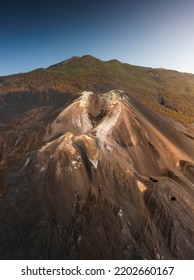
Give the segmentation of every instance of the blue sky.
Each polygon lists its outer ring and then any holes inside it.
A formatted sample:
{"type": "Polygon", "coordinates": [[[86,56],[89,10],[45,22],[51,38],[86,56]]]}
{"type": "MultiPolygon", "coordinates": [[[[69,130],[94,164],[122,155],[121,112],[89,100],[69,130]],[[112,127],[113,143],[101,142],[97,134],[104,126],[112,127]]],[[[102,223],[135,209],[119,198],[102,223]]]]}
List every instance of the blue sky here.
{"type": "Polygon", "coordinates": [[[58,0],[53,1],[47,0],[4,0],[1,1],[0,16],[0,76],[16,73],[29,71],[41,67],[46,67],[66,59],[74,55],[81,56],[87,54],[92,55],[103,60],[116,59],[130,64],[154,67],[159,67],[194,73],[194,1],[190,0],[165,0],[161,1],[145,0],[97,0],[70,0],[72,1],[58,0]]]}

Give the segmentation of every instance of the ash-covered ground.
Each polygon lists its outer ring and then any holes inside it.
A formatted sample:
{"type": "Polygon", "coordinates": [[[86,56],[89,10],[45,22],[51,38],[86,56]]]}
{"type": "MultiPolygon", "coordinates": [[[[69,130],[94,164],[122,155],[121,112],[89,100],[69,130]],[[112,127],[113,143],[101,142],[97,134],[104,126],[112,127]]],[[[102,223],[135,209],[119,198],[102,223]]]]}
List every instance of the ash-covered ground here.
{"type": "Polygon", "coordinates": [[[194,144],[193,139],[190,135],[179,130],[175,124],[164,119],[128,97],[122,91],[113,90],[103,94],[96,94],[92,92],[83,92],[72,100],[52,109],[47,107],[34,109],[19,116],[16,120],[1,123],[1,140],[0,205],[0,259],[194,259],[194,144]]]}

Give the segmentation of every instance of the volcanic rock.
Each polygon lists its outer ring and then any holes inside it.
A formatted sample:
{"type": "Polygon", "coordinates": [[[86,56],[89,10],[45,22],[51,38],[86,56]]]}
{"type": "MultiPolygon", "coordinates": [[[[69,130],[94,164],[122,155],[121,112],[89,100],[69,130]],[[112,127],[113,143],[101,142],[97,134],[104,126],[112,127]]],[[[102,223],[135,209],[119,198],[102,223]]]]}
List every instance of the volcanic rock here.
{"type": "MultiPolygon", "coordinates": [[[[4,176],[0,202],[0,259],[194,259],[194,158],[193,139],[175,129],[174,125],[128,96],[122,90],[114,90],[101,94],[97,94],[93,92],[82,92],[71,102],[51,110],[38,111],[36,130],[32,124],[34,131],[34,141],[29,134],[28,143],[32,147],[22,151],[13,168],[7,169],[6,176],[4,176]]],[[[26,148],[26,138],[30,131],[28,129],[21,140],[26,148]]]]}

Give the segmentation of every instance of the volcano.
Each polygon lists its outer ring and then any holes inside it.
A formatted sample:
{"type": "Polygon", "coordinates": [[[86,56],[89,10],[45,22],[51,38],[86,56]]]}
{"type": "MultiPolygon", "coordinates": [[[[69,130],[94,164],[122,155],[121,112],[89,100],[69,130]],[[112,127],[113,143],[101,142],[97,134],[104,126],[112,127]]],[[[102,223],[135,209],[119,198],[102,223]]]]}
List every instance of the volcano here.
{"type": "Polygon", "coordinates": [[[0,77],[0,259],[157,259],[194,259],[194,79],[194,75],[175,71],[134,66],[114,60],[105,62],[87,55],[82,57],[75,56],[44,69],[37,69],[28,73],[0,77]]]}
{"type": "MultiPolygon", "coordinates": [[[[73,100],[51,110],[47,115],[43,109],[36,111],[36,128],[37,134],[31,130],[31,135],[20,135],[19,141],[23,141],[28,147],[17,163],[5,176],[0,201],[0,259],[194,259],[194,158],[193,139],[177,130],[173,124],[130,97],[121,90],[113,90],[100,94],[90,91],[85,91],[76,95],[73,100]],[[40,119],[43,126],[43,121],[48,124],[43,128],[40,124],[40,119]],[[33,143],[37,148],[30,149],[33,143]]],[[[20,115],[17,122],[26,122],[28,128],[33,118],[32,112],[20,115]]],[[[18,143],[14,143],[16,151],[18,143]]]]}

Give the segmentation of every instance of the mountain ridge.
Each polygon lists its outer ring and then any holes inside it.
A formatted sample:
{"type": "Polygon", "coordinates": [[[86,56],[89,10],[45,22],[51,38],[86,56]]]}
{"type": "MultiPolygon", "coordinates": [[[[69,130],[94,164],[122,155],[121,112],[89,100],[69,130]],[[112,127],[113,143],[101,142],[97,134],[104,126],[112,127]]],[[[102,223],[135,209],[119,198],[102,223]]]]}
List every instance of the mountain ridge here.
{"type": "Polygon", "coordinates": [[[71,94],[77,93],[86,90],[101,93],[114,89],[120,89],[126,92],[130,98],[132,97],[152,110],[162,115],[184,123],[194,122],[194,112],[193,108],[194,100],[194,75],[182,73],[175,71],[134,66],[114,60],[105,62],[88,55],[79,58],[71,59],[67,63],[50,68],[37,70],[27,73],[4,77],[0,77],[0,115],[6,104],[6,96],[10,96],[14,94],[18,95],[18,99],[23,99],[22,94],[33,96],[45,102],[49,99],[49,92],[54,92],[58,95],[71,94]]]}
{"type": "Polygon", "coordinates": [[[75,60],[81,58],[78,56],[73,56],[69,58],[56,64],[52,65],[46,68],[49,69],[50,68],[62,66],[71,62],[75,60]]]}

